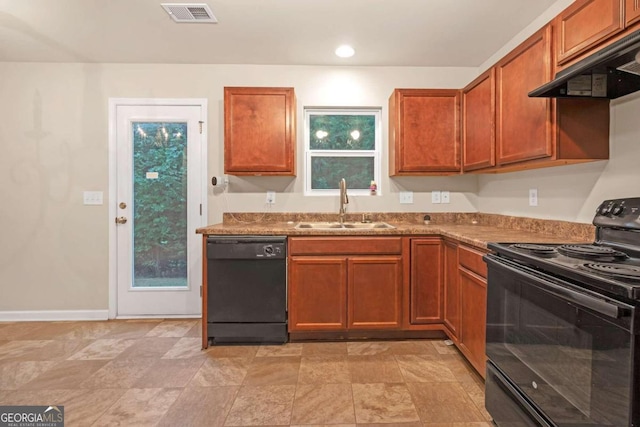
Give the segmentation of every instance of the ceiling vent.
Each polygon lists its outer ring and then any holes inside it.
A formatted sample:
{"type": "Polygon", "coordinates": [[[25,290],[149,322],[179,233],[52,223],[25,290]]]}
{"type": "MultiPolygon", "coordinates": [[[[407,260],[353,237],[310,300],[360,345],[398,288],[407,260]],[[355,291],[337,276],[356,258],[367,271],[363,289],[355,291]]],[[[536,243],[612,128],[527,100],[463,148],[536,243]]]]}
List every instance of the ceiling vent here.
{"type": "Polygon", "coordinates": [[[161,5],[174,21],[180,23],[216,23],[218,22],[208,5],[204,3],[162,3],[161,5]]]}

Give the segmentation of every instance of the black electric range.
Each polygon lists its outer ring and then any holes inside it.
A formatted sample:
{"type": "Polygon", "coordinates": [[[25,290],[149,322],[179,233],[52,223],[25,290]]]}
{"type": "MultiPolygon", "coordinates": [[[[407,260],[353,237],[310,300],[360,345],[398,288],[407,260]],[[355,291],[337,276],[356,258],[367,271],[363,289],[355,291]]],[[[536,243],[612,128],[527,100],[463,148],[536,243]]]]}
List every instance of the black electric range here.
{"type": "Polygon", "coordinates": [[[604,293],[613,297],[619,297],[625,299],[640,300],[640,257],[629,249],[620,250],[602,243],[586,244],[533,244],[511,243],[491,243],[487,246],[500,255],[520,262],[540,270],[559,275],[591,290],[604,293]]]}
{"type": "Polygon", "coordinates": [[[588,244],[558,244],[492,243],[487,246],[494,252],[485,256],[488,268],[487,315],[487,357],[486,405],[497,426],[640,426],[640,198],[606,200],[597,209],[593,222],[596,227],[595,242],[588,244]]]}

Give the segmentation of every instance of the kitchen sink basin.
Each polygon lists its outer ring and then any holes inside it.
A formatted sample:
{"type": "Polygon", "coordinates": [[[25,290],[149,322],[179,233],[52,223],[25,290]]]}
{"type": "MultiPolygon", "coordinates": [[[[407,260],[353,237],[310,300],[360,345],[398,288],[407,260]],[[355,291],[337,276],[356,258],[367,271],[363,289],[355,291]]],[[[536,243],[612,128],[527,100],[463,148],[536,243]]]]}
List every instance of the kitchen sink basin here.
{"type": "Polygon", "coordinates": [[[384,222],[373,222],[369,223],[353,222],[347,222],[343,223],[335,222],[300,222],[294,228],[299,229],[333,230],[338,231],[342,230],[347,231],[381,229],[393,229],[396,227],[384,222]]]}

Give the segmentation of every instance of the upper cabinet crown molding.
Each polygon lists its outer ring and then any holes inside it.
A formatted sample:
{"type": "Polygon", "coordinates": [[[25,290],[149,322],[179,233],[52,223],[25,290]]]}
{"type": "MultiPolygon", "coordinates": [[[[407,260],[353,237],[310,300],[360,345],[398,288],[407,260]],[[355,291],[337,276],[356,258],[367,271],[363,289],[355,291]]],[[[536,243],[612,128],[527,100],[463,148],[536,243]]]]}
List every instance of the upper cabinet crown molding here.
{"type": "Polygon", "coordinates": [[[233,175],[274,175],[295,176],[296,122],[296,102],[293,88],[244,87],[224,87],[224,153],[225,173],[233,175]]]}
{"type": "Polygon", "coordinates": [[[446,175],[460,172],[460,90],[454,89],[395,89],[389,99],[389,167],[391,176],[430,175],[446,175]]]}

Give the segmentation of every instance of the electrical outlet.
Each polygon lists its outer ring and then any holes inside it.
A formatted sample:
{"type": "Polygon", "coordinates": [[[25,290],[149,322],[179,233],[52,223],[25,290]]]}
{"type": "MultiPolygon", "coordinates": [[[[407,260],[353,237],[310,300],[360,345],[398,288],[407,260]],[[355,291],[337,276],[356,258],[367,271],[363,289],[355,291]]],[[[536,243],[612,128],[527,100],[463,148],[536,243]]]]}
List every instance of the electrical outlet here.
{"type": "Polygon", "coordinates": [[[533,188],[529,189],[529,206],[538,206],[538,191],[536,188],[533,188]]]}
{"type": "Polygon", "coordinates": [[[270,204],[275,204],[276,195],[275,191],[267,191],[266,196],[266,203],[272,205],[270,204]]]}
{"type": "Polygon", "coordinates": [[[440,204],[441,202],[441,192],[439,191],[432,191],[431,194],[431,200],[432,204],[440,204]]]}
{"type": "Polygon", "coordinates": [[[399,198],[400,204],[413,204],[413,192],[411,191],[401,191],[399,194],[399,198]]]}
{"type": "Polygon", "coordinates": [[[441,191],[441,203],[445,204],[449,204],[450,202],[450,192],[448,191],[441,191]]]}
{"type": "Polygon", "coordinates": [[[83,201],[84,205],[102,205],[103,203],[103,192],[101,191],[84,191],[83,194],[83,201]]]}

